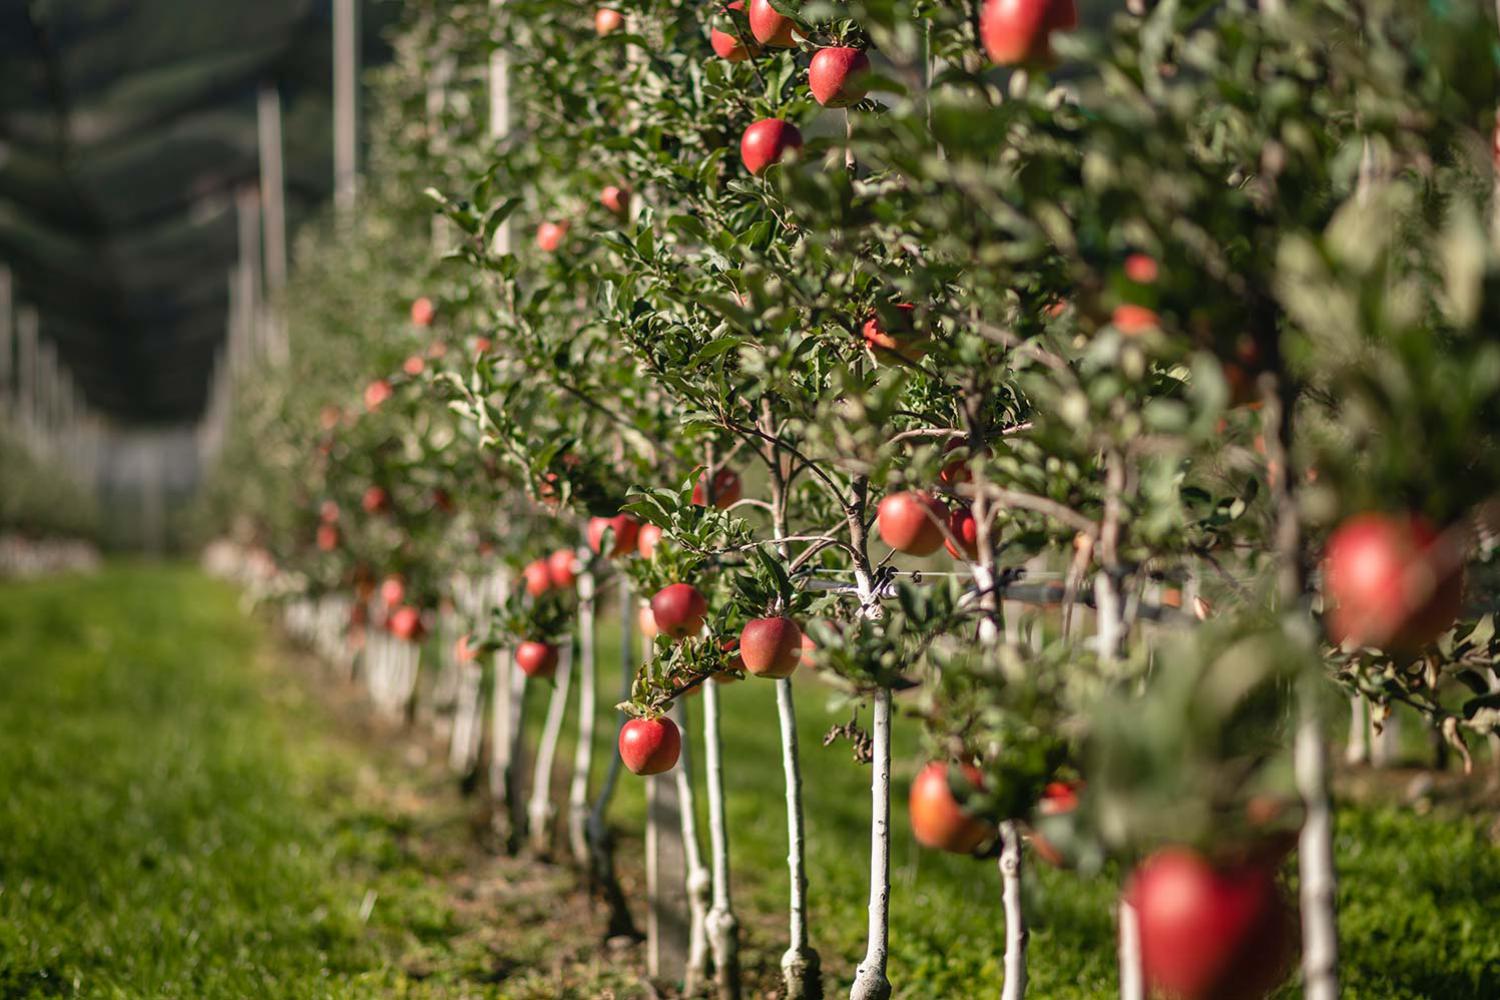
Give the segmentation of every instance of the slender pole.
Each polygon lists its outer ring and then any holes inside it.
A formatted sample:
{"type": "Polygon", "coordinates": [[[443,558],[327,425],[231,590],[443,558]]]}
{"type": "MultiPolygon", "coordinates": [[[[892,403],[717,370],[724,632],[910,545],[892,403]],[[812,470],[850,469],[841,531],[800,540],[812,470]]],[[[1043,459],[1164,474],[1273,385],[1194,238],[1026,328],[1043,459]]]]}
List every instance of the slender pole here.
{"type": "Polygon", "coordinates": [[[273,360],[283,363],[289,355],[288,330],[281,310],[288,276],[288,261],[281,105],[279,88],[269,83],[262,86],[258,95],[257,116],[260,169],[260,190],[264,237],[264,264],[266,295],[268,301],[269,353],[273,360]]]}
{"type": "Polygon", "coordinates": [[[263,281],[260,195],[255,185],[245,185],[236,192],[236,201],[239,257],[237,266],[240,272],[242,298],[240,302],[243,311],[241,320],[252,357],[258,359],[264,352],[259,321],[261,314],[263,281]]]}
{"type": "Polygon", "coordinates": [[[578,577],[579,619],[579,719],[572,780],[569,796],[569,836],[571,853],[576,864],[587,864],[589,857],[587,829],[589,815],[588,790],[592,764],[596,709],[596,681],[595,600],[596,582],[592,570],[585,570],[578,577]]]}
{"type": "MultiPolygon", "coordinates": [[[[684,995],[691,996],[699,991],[706,974],[708,957],[707,924],[714,881],[702,859],[698,831],[693,777],[688,706],[680,697],[673,706],[672,715],[683,733],[681,758],[674,772],[680,809],[681,832],[686,874],[686,889],[689,912],[689,942],[683,989],[684,995]]],[[[704,698],[714,697],[706,690],[712,686],[712,681],[703,683],[704,698]]],[[[722,828],[716,832],[722,837],[722,828]]],[[[715,836],[711,826],[711,839],[715,836]]],[[[720,962],[716,953],[716,965],[720,962]]]]}
{"type": "Polygon", "coordinates": [[[851,1000],[887,1000],[891,995],[891,985],[887,978],[890,850],[890,759],[891,691],[882,687],[874,694],[873,717],[873,751],[871,797],[872,809],[870,875],[870,894],[868,908],[868,942],[866,955],[857,970],[850,996],[851,1000]]]}
{"type": "Polygon", "coordinates": [[[738,953],[738,923],[733,911],[728,844],[728,828],[722,778],[723,771],[718,682],[711,679],[702,684],[705,705],[704,722],[705,765],[710,778],[707,784],[710,831],[710,850],[712,861],[712,904],[706,915],[706,929],[713,952],[717,995],[724,1000],[737,1000],[740,995],[740,979],[738,953]]]}
{"type": "MultiPolygon", "coordinates": [[[[508,54],[503,47],[497,46],[491,55],[489,70],[489,135],[492,140],[504,140],[509,136],[511,125],[508,62],[508,54]]],[[[498,255],[509,253],[511,248],[511,232],[510,221],[505,221],[497,230],[493,239],[493,252],[498,255]]],[[[505,0],[490,0],[491,9],[497,16],[505,0]]]]}
{"type": "Polygon", "coordinates": [[[551,821],[556,812],[552,802],[552,776],[553,764],[567,707],[573,663],[573,652],[571,642],[563,648],[534,765],[531,794],[528,808],[530,844],[533,851],[539,854],[546,853],[550,847],[551,821]]]}
{"type": "Polygon", "coordinates": [[[349,215],[354,208],[357,190],[358,153],[357,144],[359,51],[357,42],[359,35],[359,6],[357,0],[333,0],[334,28],[333,32],[334,156],[334,183],[335,203],[341,215],[349,215]]]}

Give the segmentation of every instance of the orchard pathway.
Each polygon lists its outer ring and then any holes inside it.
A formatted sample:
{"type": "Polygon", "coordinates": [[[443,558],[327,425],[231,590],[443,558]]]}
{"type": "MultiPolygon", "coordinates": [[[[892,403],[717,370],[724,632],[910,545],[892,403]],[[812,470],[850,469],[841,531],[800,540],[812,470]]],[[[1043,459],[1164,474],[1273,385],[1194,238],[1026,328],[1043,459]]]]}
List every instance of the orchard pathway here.
{"type": "MultiPolygon", "coordinates": [[[[479,802],[462,798],[432,749],[400,732],[373,728],[356,692],[242,612],[236,592],[185,567],[114,563],[96,575],[0,584],[0,997],[244,998],[407,997],[581,998],[657,996],[639,980],[639,949],[610,950],[600,942],[602,923],[566,869],[531,859],[498,859],[486,841],[479,802]]],[[[1339,810],[1340,913],[1348,998],[1474,1000],[1500,996],[1500,834],[1493,800],[1467,794],[1478,783],[1447,775],[1419,817],[1385,793],[1339,810]]],[[[906,719],[897,727],[891,977],[902,1000],[995,995],[1001,948],[993,864],[930,854],[910,845],[900,799],[922,756],[916,724],[906,719]]],[[[862,946],[867,771],[853,764],[846,743],[819,749],[822,733],[849,714],[813,682],[798,695],[808,783],[812,926],[832,997],[842,992],[862,946]]],[[[752,996],[775,982],[782,930],[784,832],[776,809],[781,781],[770,686],[747,681],[723,692],[731,841],[752,996]]],[[[1108,881],[1033,869],[1032,994],[1047,1000],[1106,997],[1115,993],[1108,881]]],[[[626,894],[639,901],[641,787],[627,780],[615,805],[626,894]]],[[[1356,784],[1400,788],[1408,781],[1363,777],[1356,784]]]]}

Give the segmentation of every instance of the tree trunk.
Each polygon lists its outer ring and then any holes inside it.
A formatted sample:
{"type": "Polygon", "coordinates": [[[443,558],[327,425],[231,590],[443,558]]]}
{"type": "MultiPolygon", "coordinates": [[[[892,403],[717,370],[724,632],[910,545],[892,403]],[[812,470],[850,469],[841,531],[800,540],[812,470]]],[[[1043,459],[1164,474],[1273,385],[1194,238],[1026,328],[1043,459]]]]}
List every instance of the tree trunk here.
{"type": "MultiPolygon", "coordinates": [[[[805,839],[801,773],[792,681],[789,677],[775,681],[781,732],[785,778],[788,842],[790,945],[780,960],[787,1000],[821,1000],[823,993],[819,954],[810,947],[806,912],[807,877],[805,867],[805,839]]],[[[737,991],[726,996],[739,996],[737,991]]]]}
{"type": "MultiPolygon", "coordinates": [[[[627,720],[622,716],[617,730],[615,743],[611,750],[609,767],[599,794],[589,814],[587,831],[589,846],[591,882],[604,900],[609,913],[605,938],[623,937],[638,940],[641,935],[634,922],[613,866],[613,838],[607,822],[607,813],[623,765],[617,749],[619,730],[627,720]]],[[[628,576],[619,576],[621,621],[621,673],[620,702],[630,697],[635,668],[633,635],[636,607],[628,576]]]]}
{"type": "Polygon", "coordinates": [[[738,955],[738,924],[733,912],[729,864],[727,827],[723,789],[717,682],[710,679],[702,684],[705,709],[704,738],[710,832],[710,849],[713,868],[712,885],[712,904],[706,915],[706,930],[713,955],[718,996],[723,1000],[738,1000],[741,988],[738,955]]]}
{"type": "Polygon", "coordinates": [[[1351,765],[1367,764],[1370,759],[1370,747],[1368,739],[1367,703],[1364,696],[1356,693],[1350,696],[1350,719],[1348,737],[1345,752],[1345,762],[1351,765]]]}
{"type": "Polygon", "coordinates": [[[587,833],[588,813],[588,790],[592,761],[596,709],[595,680],[595,580],[591,571],[585,571],[578,577],[579,617],[579,719],[572,780],[569,797],[569,841],[574,862],[582,866],[587,865],[589,858],[587,833]]]}
{"type": "Polygon", "coordinates": [[[1145,993],[1142,966],[1138,915],[1134,907],[1122,897],[1118,906],[1118,947],[1119,991],[1120,1000],[1144,1000],[1145,993]]]}
{"type": "Polygon", "coordinates": [[[1003,821],[1000,827],[1002,848],[999,861],[1003,890],[1003,901],[1006,923],[1005,975],[1001,1000],[1020,1000],[1025,995],[1027,984],[1027,967],[1026,958],[1029,935],[1022,906],[1021,889],[1021,875],[1023,863],[1022,840],[1016,821],[1003,821]]]}
{"type": "MultiPolygon", "coordinates": [[[[695,796],[691,765],[689,712],[686,704],[680,698],[671,713],[682,731],[682,751],[675,774],[686,874],[686,888],[689,913],[689,939],[684,981],[684,995],[696,995],[706,979],[709,941],[707,928],[713,880],[703,862],[698,838],[695,796]]],[[[713,682],[703,684],[706,699],[709,695],[706,690],[713,682]]],[[[715,843],[715,861],[718,856],[715,843]]],[[[715,953],[716,964],[720,957],[715,953]]]]}
{"type": "Polygon", "coordinates": [[[571,640],[563,648],[535,761],[530,799],[528,809],[530,847],[537,854],[547,854],[551,846],[551,822],[556,812],[552,799],[552,773],[556,750],[567,708],[572,668],[573,650],[571,640]]]}
{"type": "Polygon", "coordinates": [[[875,693],[873,711],[873,757],[871,795],[871,830],[870,895],[868,907],[868,940],[866,956],[858,967],[849,1000],[888,1000],[893,989],[887,978],[890,850],[890,755],[891,691],[882,688],[875,693]]]}
{"type": "Polygon", "coordinates": [[[1318,679],[1308,678],[1299,683],[1294,755],[1297,787],[1304,801],[1305,817],[1299,839],[1300,900],[1303,920],[1303,960],[1304,986],[1306,1000],[1336,1000],[1339,994],[1337,971],[1338,945],[1334,915],[1336,884],[1332,842],[1332,819],[1327,784],[1327,763],[1321,719],[1316,706],[1318,679]]]}

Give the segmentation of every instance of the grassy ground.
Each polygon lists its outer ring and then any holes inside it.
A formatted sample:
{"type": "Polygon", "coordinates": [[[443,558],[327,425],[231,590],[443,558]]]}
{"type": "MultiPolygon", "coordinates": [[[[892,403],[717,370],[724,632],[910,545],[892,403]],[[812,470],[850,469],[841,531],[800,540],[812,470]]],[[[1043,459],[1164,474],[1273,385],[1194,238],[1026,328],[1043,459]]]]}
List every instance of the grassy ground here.
{"type": "MultiPolygon", "coordinates": [[[[95,576],[0,588],[0,997],[642,997],[638,948],[613,952],[599,944],[600,922],[567,870],[530,860],[497,858],[485,847],[475,804],[459,798],[428,747],[371,726],[355,698],[240,615],[232,592],[185,569],[125,566],[95,576]]],[[[1339,814],[1340,904],[1348,997],[1472,1000],[1500,996],[1500,859],[1490,822],[1444,804],[1441,784],[1434,813],[1420,817],[1396,805],[1344,805],[1339,814]]],[[[901,801],[915,765],[915,736],[906,725],[897,730],[891,976],[901,998],[971,997],[996,994],[1001,973],[997,878],[991,866],[917,851],[907,834],[901,801]]],[[[785,854],[779,755],[771,684],[748,682],[722,690],[735,886],[752,982],[770,988],[782,945],[785,854]]],[[[846,746],[819,747],[832,718],[815,683],[798,692],[808,783],[812,927],[833,994],[846,985],[863,947],[866,888],[868,771],[853,764],[846,746]]],[[[1108,997],[1115,987],[1109,886],[1043,870],[1029,882],[1034,997],[1108,997]]],[[[638,900],[642,790],[628,775],[615,805],[625,888],[638,900]]],[[[615,700],[616,659],[606,650],[602,704],[615,700]]],[[[598,737],[601,767],[614,732],[607,722],[598,737]]],[[[547,692],[532,693],[533,722],[547,692]]]]}

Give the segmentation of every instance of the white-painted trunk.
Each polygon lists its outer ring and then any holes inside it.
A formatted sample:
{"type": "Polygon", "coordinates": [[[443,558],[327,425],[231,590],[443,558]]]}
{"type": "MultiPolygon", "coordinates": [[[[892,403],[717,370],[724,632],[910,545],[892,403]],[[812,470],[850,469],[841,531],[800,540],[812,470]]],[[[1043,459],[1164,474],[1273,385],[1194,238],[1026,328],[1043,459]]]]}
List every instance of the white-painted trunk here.
{"type": "Polygon", "coordinates": [[[1029,936],[1022,904],[1021,879],[1023,860],[1021,835],[1016,821],[1004,821],[1000,827],[1002,849],[998,864],[1002,880],[1002,894],[1005,917],[1006,944],[1004,961],[1005,975],[1001,997],[1005,1000],[1021,1000],[1025,995],[1027,984],[1027,948],[1029,936]]]}
{"type": "Polygon", "coordinates": [[[1145,995],[1141,956],[1141,948],[1138,913],[1131,904],[1121,898],[1118,908],[1118,955],[1120,1000],[1144,1000],[1145,995]]]}
{"type": "Polygon", "coordinates": [[[712,903],[705,917],[705,928],[713,956],[719,997],[729,1000],[736,1000],[740,995],[738,951],[738,923],[733,911],[728,846],[728,836],[722,774],[721,744],[717,682],[710,680],[703,683],[705,760],[710,830],[710,850],[712,862],[712,903]]]}
{"type": "Polygon", "coordinates": [[[886,976],[890,882],[890,752],[891,692],[883,688],[875,693],[873,711],[873,755],[871,793],[872,820],[871,825],[870,892],[868,908],[868,942],[865,957],[858,967],[849,1000],[888,1000],[893,989],[886,976]]]}
{"type": "Polygon", "coordinates": [[[787,1000],[811,1000],[822,996],[820,961],[818,953],[810,947],[807,919],[807,878],[805,864],[805,834],[800,763],[793,688],[790,677],[776,680],[778,710],[781,730],[785,780],[788,840],[789,900],[789,947],[780,960],[787,1000]]]}
{"type": "Polygon", "coordinates": [[[579,720],[572,779],[569,795],[569,841],[572,855],[576,864],[586,865],[589,860],[587,830],[589,810],[588,793],[592,762],[596,707],[595,581],[592,572],[586,570],[578,577],[579,617],[579,720]]]}
{"type": "Polygon", "coordinates": [[[551,822],[556,813],[552,798],[552,773],[556,750],[567,708],[572,670],[572,641],[563,645],[534,766],[531,792],[528,810],[530,843],[532,850],[539,854],[547,853],[551,845],[551,822]]]}
{"type": "Polygon", "coordinates": [[[1368,724],[1366,708],[1366,700],[1362,694],[1352,694],[1350,698],[1350,718],[1347,744],[1345,750],[1345,762],[1351,765],[1367,764],[1370,759],[1370,748],[1368,738],[1368,724]]]}
{"type": "Polygon", "coordinates": [[[682,732],[682,750],[678,765],[673,772],[677,791],[686,875],[686,887],[689,912],[689,937],[683,994],[690,996],[700,991],[706,977],[709,945],[707,928],[713,879],[703,861],[697,826],[696,798],[691,767],[689,707],[679,699],[670,713],[682,732]]]}
{"type": "Polygon", "coordinates": [[[1399,715],[1392,713],[1387,715],[1377,732],[1375,727],[1377,709],[1372,705],[1370,709],[1371,727],[1370,742],[1371,746],[1370,759],[1372,766],[1382,768],[1395,766],[1399,761],[1401,724],[1399,715]]]}
{"type": "Polygon", "coordinates": [[[1336,883],[1332,839],[1332,819],[1329,796],[1326,753],[1321,722],[1316,706],[1318,679],[1308,677],[1299,684],[1294,755],[1295,778],[1303,803],[1305,817],[1299,840],[1300,901],[1302,922],[1304,995],[1309,1000],[1336,1000],[1339,994],[1338,973],[1338,947],[1335,908],[1336,883]]]}
{"type": "Polygon", "coordinates": [[[476,663],[461,664],[449,750],[449,761],[451,769],[460,774],[468,774],[475,765],[478,746],[477,734],[482,721],[482,706],[479,705],[482,671],[476,663]]]}

